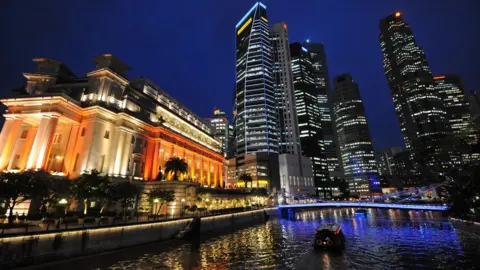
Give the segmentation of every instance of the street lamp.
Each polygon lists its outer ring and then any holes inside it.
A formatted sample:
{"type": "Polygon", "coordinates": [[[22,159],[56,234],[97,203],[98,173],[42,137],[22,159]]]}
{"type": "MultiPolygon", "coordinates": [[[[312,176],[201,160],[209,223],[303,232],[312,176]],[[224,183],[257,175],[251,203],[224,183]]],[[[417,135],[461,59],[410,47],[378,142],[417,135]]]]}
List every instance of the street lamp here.
{"type": "Polygon", "coordinates": [[[184,215],[184,208],[185,198],[183,198],[181,199],[182,205],[182,213],[181,211],[182,214],[182,218],[184,215]]]}

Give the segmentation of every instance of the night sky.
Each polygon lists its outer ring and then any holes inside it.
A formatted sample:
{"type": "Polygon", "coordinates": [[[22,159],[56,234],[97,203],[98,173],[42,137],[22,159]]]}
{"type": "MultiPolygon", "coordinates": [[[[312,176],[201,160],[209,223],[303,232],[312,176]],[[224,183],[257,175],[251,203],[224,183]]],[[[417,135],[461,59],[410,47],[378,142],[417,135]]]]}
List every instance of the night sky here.
{"type": "MultiPolygon", "coordinates": [[[[11,89],[26,84],[21,72],[30,72],[34,70],[33,57],[49,57],[65,62],[77,76],[82,76],[93,69],[92,58],[101,53],[113,53],[133,68],[128,77],[145,76],[151,79],[170,94],[203,118],[209,116],[215,106],[229,113],[232,109],[232,98],[235,79],[235,24],[253,5],[255,1],[213,0],[180,1],[152,0],[148,1],[88,0],[78,1],[50,0],[46,1],[2,0],[0,4],[1,63],[0,70],[0,97],[10,96],[11,89]]],[[[403,145],[398,123],[381,63],[381,54],[378,38],[379,32],[378,23],[381,18],[396,11],[401,11],[407,23],[413,28],[417,41],[425,50],[434,74],[460,73],[467,90],[479,90],[480,38],[480,0],[415,0],[397,1],[371,0],[367,1],[313,0],[266,0],[269,23],[284,21],[288,24],[290,42],[303,41],[308,37],[313,42],[325,43],[331,77],[348,71],[359,84],[366,109],[375,148],[379,149],[403,145]]]]}

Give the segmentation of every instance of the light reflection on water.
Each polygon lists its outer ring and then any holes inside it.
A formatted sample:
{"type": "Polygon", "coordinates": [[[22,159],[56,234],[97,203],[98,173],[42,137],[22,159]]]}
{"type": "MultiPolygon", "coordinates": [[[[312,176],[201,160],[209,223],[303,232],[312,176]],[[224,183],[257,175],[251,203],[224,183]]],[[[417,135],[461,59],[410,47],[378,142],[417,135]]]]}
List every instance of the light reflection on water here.
{"type": "Polygon", "coordinates": [[[264,224],[236,231],[232,233],[203,239],[194,243],[182,243],[164,251],[114,263],[108,269],[274,269],[410,269],[414,268],[443,269],[474,269],[474,265],[480,265],[480,235],[468,229],[456,229],[439,213],[377,209],[369,209],[369,215],[355,215],[355,209],[328,209],[297,212],[295,221],[274,218],[264,224]],[[346,237],[346,248],[344,252],[336,253],[313,250],[312,246],[314,229],[320,224],[327,222],[340,223],[346,237]]]}

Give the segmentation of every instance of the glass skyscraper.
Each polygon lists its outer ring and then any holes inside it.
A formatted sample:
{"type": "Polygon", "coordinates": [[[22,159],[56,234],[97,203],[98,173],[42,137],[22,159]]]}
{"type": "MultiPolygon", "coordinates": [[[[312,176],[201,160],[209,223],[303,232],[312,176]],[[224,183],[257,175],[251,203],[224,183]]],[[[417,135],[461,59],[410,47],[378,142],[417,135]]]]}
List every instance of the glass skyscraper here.
{"type": "Polygon", "coordinates": [[[422,156],[414,153],[424,152],[419,149],[429,149],[432,153],[438,150],[440,139],[452,133],[448,121],[447,114],[443,106],[441,97],[435,89],[433,77],[423,49],[416,42],[412,30],[409,25],[405,23],[400,12],[384,17],[380,22],[380,34],[379,38],[383,56],[383,67],[389,86],[407,150],[413,154],[412,159],[423,159],[425,164],[435,164],[429,155],[422,156]]]}
{"type": "Polygon", "coordinates": [[[312,162],[314,179],[317,187],[322,187],[328,179],[328,168],[326,158],[324,154],[325,148],[323,141],[321,122],[321,112],[318,100],[318,90],[315,84],[315,70],[313,66],[312,59],[309,54],[307,49],[299,43],[294,43],[290,45],[292,75],[295,92],[295,99],[298,119],[298,123],[302,153],[302,155],[310,158],[312,162]]]}
{"type": "Polygon", "coordinates": [[[358,84],[354,82],[350,74],[344,74],[334,78],[333,107],[333,111],[335,115],[335,122],[340,150],[345,179],[349,186],[350,191],[354,194],[362,196],[368,196],[372,194],[381,192],[381,188],[377,169],[377,165],[363,103],[360,94],[358,84]]]}
{"type": "Polygon", "coordinates": [[[278,123],[280,134],[279,152],[297,155],[301,155],[299,135],[298,122],[295,104],[295,94],[292,76],[290,50],[287,26],[284,22],[274,24],[271,28],[271,36],[273,55],[272,53],[273,63],[273,73],[275,77],[275,82],[274,86],[275,90],[276,102],[278,113],[278,123]]]}
{"type": "Polygon", "coordinates": [[[435,89],[442,100],[445,109],[447,113],[448,119],[452,129],[453,134],[460,138],[465,139],[470,144],[477,142],[477,136],[472,129],[472,116],[469,101],[466,96],[460,77],[457,75],[441,75],[437,76],[434,76],[435,89]]]}
{"type": "Polygon", "coordinates": [[[324,46],[322,43],[316,43],[308,40],[302,44],[307,49],[312,61],[314,72],[314,78],[317,91],[317,96],[319,105],[321,125],[323,140],[323,144],[325,149],[324,152],[327,162],[329,174],[331,180],[336,177],[340,178],[343,177],[340,167],[339,162],[336,144],[336,139],[333,127],[331,111],[332,110],[331,103],[331,88],[327,62],[324,46]]]}
{"type": "Polygon", "coordinates": [[[253,177],[253,186],[275,188],[277,184],[272,184],[271,179],[279,181],[278,172],[279,131],[278,129],[277,110],[275,102],[274,83],[275,79],[272,70],[272,51],[266,6],[258,1],[236,25],[236,76],[234,116],[236,156],[235,165],[236,175],[243,173],[248,173],[253,177]]]}

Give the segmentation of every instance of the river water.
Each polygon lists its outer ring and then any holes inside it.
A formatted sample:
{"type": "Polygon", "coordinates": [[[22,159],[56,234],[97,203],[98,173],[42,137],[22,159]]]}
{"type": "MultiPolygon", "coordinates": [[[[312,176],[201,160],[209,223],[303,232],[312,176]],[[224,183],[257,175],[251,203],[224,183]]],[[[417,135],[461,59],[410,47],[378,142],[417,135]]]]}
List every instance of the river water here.
{"type": "MultiPolygon", "coordinates": [[[[69,265],[68,269],[290,269],[480,269],[480,228],[451,223],[438,212],[434,212],[370,209],[368,215],[355,215],[354,209],[323,209],[297,212],[295,220],[289,220],[274,218],[263,224],[233,231],[225,231],[214,235],[202,236],[200,240],[193,242],[173,241],[143,246],[83,259],[69,265]],[[330,252],[312,249],[314,230],[320,223],[340,223],[346,238],[346,249],[342,252],[330,252]]],[[[57,265],[54,269],[62,269],[63,265],[57,265]]]]}

